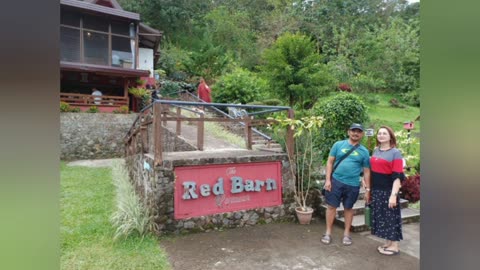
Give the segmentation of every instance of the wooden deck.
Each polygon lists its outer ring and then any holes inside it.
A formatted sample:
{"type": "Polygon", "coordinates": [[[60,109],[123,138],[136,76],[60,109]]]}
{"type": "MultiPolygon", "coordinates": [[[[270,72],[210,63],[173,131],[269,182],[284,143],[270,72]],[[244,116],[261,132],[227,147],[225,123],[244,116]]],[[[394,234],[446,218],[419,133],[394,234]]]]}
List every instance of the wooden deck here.
{"type": "Polygon", "coordinates": [[[71,107],[75,108],[79,108],[83,111],[88,110],[92,106],[97,106],[100,112],[111,112],[116,109],[122,106],[129,106],[129,98],[121,96],[109,96],[105,95],[101,96],[96,96],[83,94],[65,93],[60,93],[60,101],[68,103],[71,107]]]}

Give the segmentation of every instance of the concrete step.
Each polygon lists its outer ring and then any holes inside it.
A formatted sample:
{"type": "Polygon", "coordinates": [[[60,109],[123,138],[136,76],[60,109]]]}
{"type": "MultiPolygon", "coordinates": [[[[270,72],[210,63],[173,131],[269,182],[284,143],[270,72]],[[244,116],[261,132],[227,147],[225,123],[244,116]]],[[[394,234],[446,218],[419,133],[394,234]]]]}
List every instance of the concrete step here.
{"type": "MultiPolygon", "coordinates": [[[[402,223],[405,224],[413,222],[419,222],[420,220],[420,211],[415,209],[409,208],[403,208],[402,210],[401,208],[402,223]]],[[[355,215],[352,222],[351,231],[355,232],[359,232],[366,231],[370,229],[365,223],[365,219],[364,214],[359,214],[361,215],[355,215]]],[[[335,219],[335,224],[336,224],[343,228],[344,226],[344,221],[345,223],[344,217],[339,218],[335,219]]]]}
{"type": "MultiPolygon", "coordinates": [[[[354,215],[363,215],[364,213],[365,205],[365,201],[362,197],[362,199],[357,200],[353,207],[354,215]]],[[[336,218],[343,218],[344,216],[344,208],[343,204],[339,204],[341,205],[337,208],[336,218]]],[[[404,199],[400,198],[400,205],[402,209],[408,207],[409,201],[404,199]]],[[[320,209],[319,210],[321,215],[325,217],[325,212],[327,208],[327,206],[325,202],[323,202],[320,209]]]]}
{"type": "Polygon", "coordinates": [[[282,153],[284,152],[282,148],[268,148],[267,146],[261,145],[253,145],[252,148],[257,150],[273,152],[278,153],[282,153]]]}

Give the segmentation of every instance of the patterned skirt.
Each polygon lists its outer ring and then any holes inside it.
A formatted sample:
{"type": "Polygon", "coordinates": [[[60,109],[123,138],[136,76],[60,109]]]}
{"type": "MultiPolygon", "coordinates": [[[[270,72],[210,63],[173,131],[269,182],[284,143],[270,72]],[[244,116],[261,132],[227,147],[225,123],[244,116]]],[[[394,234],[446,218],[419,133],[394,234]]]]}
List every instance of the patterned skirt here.
{"type": "Polygon", "coordinates": [[[377,190],[372,190],[371,198],[371,202],[370,206],[372,211],[371,228],[371,234],[384,239],[394,241],[398,241],[403,240],[402,229],[401,208],[399,202],[399,198],[397,195],[397,206],[394,208],[388,208],[388,203],[391,191],[377,190]]]}

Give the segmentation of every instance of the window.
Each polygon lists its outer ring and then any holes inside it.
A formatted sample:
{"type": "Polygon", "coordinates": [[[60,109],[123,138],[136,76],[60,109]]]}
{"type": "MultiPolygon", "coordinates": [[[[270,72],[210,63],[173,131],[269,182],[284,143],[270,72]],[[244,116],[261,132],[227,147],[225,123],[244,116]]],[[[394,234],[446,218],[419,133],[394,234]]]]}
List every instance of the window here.
{"type": "Polygon", "coordinates": [[[80,30],[62,27],[60,30],[61,50],[61,61],[80,62],[80,30]]]}
{"type": "Polygon", "coordinates": [[[109,54],[108,43],[108,34],[103,34],[97,33],[86,30],[84,30],[84,62],[91,64],[104,65],[108,65],[108,58],[109,54]]]}
{"type": "Polygon", "coordinates": [[[132,64],[133,64],[132,44],[129,38],[114,36],[112,36],[112,66],[117,66],[125,68],[133,68],[132,64]]]}
{"type": "Polygon", "coordinates": [[[117,34],[122,35],[129,36],[129,23],[125,22],[116,21],[112,21],[111,24],[111,30],[113,34],[117,34]]]}
{"type": "Polygon", "coordinates": [[[108,65],[125,68],[135,68],[135,52],[136,48],[135,39],[130,39],[130,31],[136,37],[135,30],[136,26],[133,22],[118,20],[111,20],[106,17],[97,16],[89,14],[83,14],[61,8],[61,15],[60,36],[61,42],[61,61],[76,62],[100,65],[108,65]]]}
{"type": "Polygon", "coordinates": [[[80,14],[69,11],[62,8],[60,16],[61,18],[61,24],[77,27],[80,27],[80,14]]]}
{"type": "Polygon", "coordinates": [[[109,21],[106,19],[98,16],[84,15],[83,18],[83,28],[88,29],[100,31],[104,32],[108,32],[109,26],[109,21]]]}

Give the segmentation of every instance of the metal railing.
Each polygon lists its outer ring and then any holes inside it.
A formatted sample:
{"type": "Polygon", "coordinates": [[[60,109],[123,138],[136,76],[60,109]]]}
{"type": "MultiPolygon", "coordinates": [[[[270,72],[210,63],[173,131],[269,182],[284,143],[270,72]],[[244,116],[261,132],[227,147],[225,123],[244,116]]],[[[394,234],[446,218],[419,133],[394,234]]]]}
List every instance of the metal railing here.
{"type": "MultiPolygon", "coordinates": [[[[290,107],[282,106],[252,105],[196,102],[160,99],[155,101],[140,111],[131,128],[127,133],[125,138],[126,150],[126,156],[138,153],[144,153],[149,152],[149,144],[153,143],[154,160],[155,165],[159,165],[163,159],[163,126],[165,126],[167,121],[176,121],[176,136],[181,135],[181,126],[183,121],[197,122],[197,149],[203,151],[204,135],[204,122],[221,122],[242,123],[245,130],[245,140],[247,149],[252,149],[252,134],[254,125],[263,125],[276,123],[276,120],[268,119],[253,119],[249,116],[240,118],[233,118],[216,107],[228,107],[248,109],[263,109],[255,114],[287,111],[289,119],[294,117],[293,111],[290,107]],[[204,110],[207,108],[212,108],[219,111],[225,117],[221,118],[206,118],[204,110]],[[182,110],[186,110],[194,113],[199,117],[187,117],[182,114],[182,110]],[[153,132],[149,133],[147,129],[149,125],[153,125],[153,132]],[[137,145],[141,145],[141,150],[140,152],[137,145]],[[175,108],[175,113],[170,109],[175,108]]],[[[286,143],[287,149],[293,149],[293,131],[287,127],[286,143]]],[[[288,154],[293,151],[287,151],[288,154]]]]}
{"type": "MultiPolygon", "coordinates": [[[[266,107],[270,108],[271,107],[275,107],[275,109],[257,112],[250,113],[246,112],[249,116],[262,114],[265,113],[271,113],[279,111],[277,108],[291,108],[289,107],[272,106],[250,105],[232,104],[228,104],[228,106],[224,106],[222,107],[233,108],[260,108],[256,106],[261,106],[262,108],[266,107]],[[249,107],[244,107],[247,106],[249,107]]],[[[179,90],[181,91],[177,91],[178,93],[185,94],[189,95],[192,98],[196,100],[205,104],[214,104],[212,103],[207,103],[191,93],[185,90],[179,90]]],[[[252,131],[259,135],[268,141],[270,141],[273,139],[271,137],[252,127],[252,131]]],[[[229,114],[228,114],[214,106],[212,108],[215,112],[219,113],[224,116],[232,119],[237,118],[233,116],[229,114]]],[[[240,125],[244,126],[244,123],[240,122],[240,125]]],[[[222,103],[215,103],[218,104],[224,104],[222,103]]],[[[173,94],[176,94],[176,92],[173,92],[173,94]]]]}

